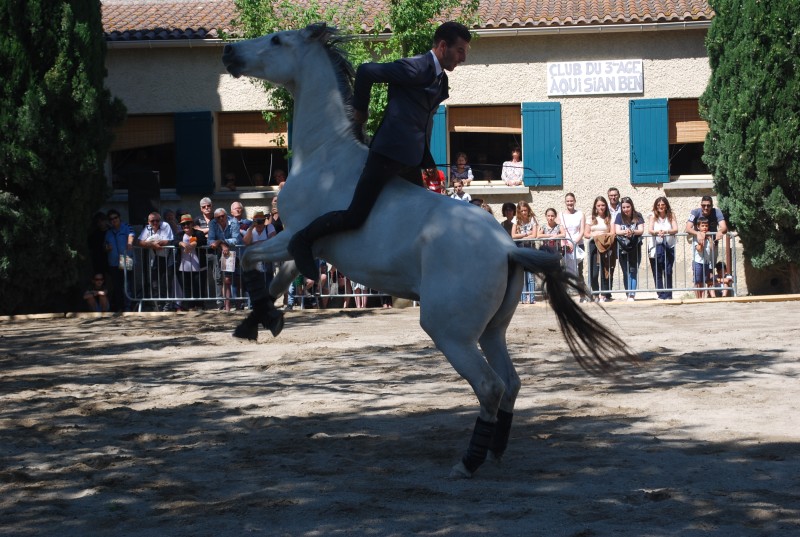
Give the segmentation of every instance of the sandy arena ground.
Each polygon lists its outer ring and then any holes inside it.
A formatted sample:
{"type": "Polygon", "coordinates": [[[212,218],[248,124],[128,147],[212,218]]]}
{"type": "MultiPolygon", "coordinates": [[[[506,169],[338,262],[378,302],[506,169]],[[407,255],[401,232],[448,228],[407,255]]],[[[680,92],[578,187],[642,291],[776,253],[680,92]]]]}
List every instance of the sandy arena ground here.
{"type": "Polygon", "coordinates": [[[263,333],[258,344],[234,340],[229,333],[242,314],[207,313],[0,321],[0,534],[6,536],[275,536],[384,535],[463,536],[492,535],[549,536],[800,536],[800,363],[800,302],[673,304],[610,303],[607,316],[593,307],[643,357],[642,367],[626,369],[626,379],[599,379],[584,373],[569,356],[551,311],[543,305],[520,307],[509,332],[510,348],[523,381],[508,453],[501,465],[486,463],[471,480],[449,480],[448,473],[467,445],[478,407],[474,396],[418,326],[418,309],[292,312],[279,339],[263,333]]]}

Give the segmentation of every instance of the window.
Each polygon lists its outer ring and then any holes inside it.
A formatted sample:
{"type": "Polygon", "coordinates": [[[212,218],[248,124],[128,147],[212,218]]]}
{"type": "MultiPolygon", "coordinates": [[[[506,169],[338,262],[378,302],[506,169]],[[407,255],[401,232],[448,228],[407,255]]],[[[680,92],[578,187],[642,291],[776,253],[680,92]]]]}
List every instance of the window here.
{"type": "Polygon", "coordinates": [[[702,160],[704,138],[709,129],[707,123],[699,117],[697,99],[642,99],[629,102],[631,183],[668,183],[671,177],[690,174],[695,175],[708,175],[708,170],[702,160]]]}
{"type": "Polygon", "coordinates": [[[152,192],[173,187],[179,193],[197,193],[208,194],[214,191],[213,168],[213,141],[211,127],[214,120],[210,111],[156,115],[135,115],[127,117],[124,123],[114,131],[115,138],[110,151],[113,188],[120,189],[152,192]]]}
{"type": "Polygon", "coordinates": [[[123,124],[114,129],[114,140],[110,149],[110,154],[112,175],[111,179],[113,188],[118,189],[136,188],[143,185],[150,187],[154,181],[161,188],[175,188],[176,182],[175,134],[173,115],[134,115],[127,117],[123,124]]]}
{"type": "Polygon", "coordinates": [[[702,161],[704,141],[709,129],[708,123],[699,116],[698,99],[669,99],[668,105],[669,153],[669,172],[671,176],[690,175],[707,175],[709,172],[706,164],[702,161]]]}
{"type": "Polygon", "coordinates": [[[238,188],[244,188],[270,185],[274,171],[278,169],[288,172],[288,163],[286,157],[286,149],[288,141],[288,128],[286,122],[278,120],[268,123],[259,112],[237,112],[235,113],[219,113],[218,118],[218,141],[220,152],[221,174],[224,186],[227,178],[232,178],[238,188]]]}
{"type": "Polygon", "coordinates": [[[561,126],[560,103],[523,103],[518,105],[440,108],[434,119],[434,130],[431,142],[431,149],[436,163],[454,163],[456,153],[463,152],[468,155],[476,180],[500,180],[502,162],[510,159],[511,150],[515,147],[521,147],[525,174],[525,186],[562,185],[561,146],[561,126]]]}

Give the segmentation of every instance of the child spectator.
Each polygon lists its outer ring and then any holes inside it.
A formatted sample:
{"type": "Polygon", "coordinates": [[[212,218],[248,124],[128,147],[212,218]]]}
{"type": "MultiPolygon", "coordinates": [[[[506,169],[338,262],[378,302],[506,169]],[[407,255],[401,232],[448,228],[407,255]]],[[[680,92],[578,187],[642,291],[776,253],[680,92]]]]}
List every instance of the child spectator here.
{"type": "Polygon", "coordinates": [[[502,213],[505,219],[501,224],[511,237],[513,229],[514,224],[514,220],[516,213],[516,205],[510,202],[505,202],[502,206],[502,213]]]}
{"type": "Polygon", "coordinates": [[[105,286],[104,274],[98,273],[92,278],[92,282],[89,288],[85,292],[83,296],[89,311],[94,312],[99,312],[103,313],[110,311],[110,305],[108,297],[108,292],[105,286]]]}
{"type": "Polygon", "coordinates": [[[553,253],[560,253],[559,245],[561,241],[557,240],[565,237],[565,232],[560,223],[557,222],[557,211],[553,208],[548,208],[545,213],[546,218],[546,222],[541,225],[539,229],[538,237],[549,239],[542,242],[540,249],[546,251],[553,253]]]}
{"type": "Polygon", "coordinates": [[[443,172],[434,167],[423,170],[422,175],[424,186],[430,191],[440,194],[446,194],[445,185],[445,177],[443,172]]]}
{"type": "Polygon", "coordinates": [[[454,199],[467,202],[471,202],[471,196],[463,191],[463,182],[458,181],[454,183],[454,193],[450,197],[454,199]]]}
{"type": "Polygon", "coordinates": [[[466,154],[460,151],[456,156],[456,165],[450,167],[450,179],[452,183],[459,181],[463,182],[465,186],[469,186],[474,177],[470,166],[468,166],[468,159],[466,154]]]}
{"type": "Polygon", "coordinates": [[[701,243],[696,236],[693,239],[693,248],[694,252],[693,263],[693,275],[694,287],[699,289],[695,291],[696,298],[703,298],[706,292],[703,288],[712,286],[713,266],[713,243],[711,237],[706,235],[709,230],[709,221],[707,217],[703,216],[698,216],[695,221],[697,231],[703,234],[703,240],[701,243]]]}
{"type": "MultiPolygon", "coordinates": [[[[715,266],[714,287],[733,287],[733,278],[731,274],[727,272],[727,265],[722,261],[718,261],[715,266]]],[[[732,289],[715,289],[714,293],[716,297],[727,297],[732,295],[732,289]]]]}

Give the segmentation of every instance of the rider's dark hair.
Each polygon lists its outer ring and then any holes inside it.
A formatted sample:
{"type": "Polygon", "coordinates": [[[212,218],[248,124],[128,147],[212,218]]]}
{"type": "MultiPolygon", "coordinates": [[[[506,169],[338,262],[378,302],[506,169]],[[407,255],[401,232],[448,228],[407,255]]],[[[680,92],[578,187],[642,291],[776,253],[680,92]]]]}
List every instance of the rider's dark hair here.
{"type": "Polygon", "coordinates": [[[433,42],[434,46],[441,41],[444,40],[448,46],[453,46],[458,38],[460,38],[469,43],[471,39],[471,33],[467,27],[455,21],[449,21],[440,25],[436,30],[433,37],[433,42]]]}

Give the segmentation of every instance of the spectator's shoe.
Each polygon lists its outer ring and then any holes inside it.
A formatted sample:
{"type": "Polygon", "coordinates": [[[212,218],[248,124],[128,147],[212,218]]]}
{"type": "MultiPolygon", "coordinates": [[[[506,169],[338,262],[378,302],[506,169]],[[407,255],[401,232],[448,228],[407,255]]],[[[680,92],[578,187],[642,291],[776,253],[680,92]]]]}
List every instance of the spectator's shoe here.
{"type": "Polygon", "coordinates": [[[293,236],[288,245],[287,249],[294,259],[297,268],[301,273],[305,277],[316,282],[320,278],[319,267],[314,258],[311,250],[312,242],[307,239],[302,231],[293,236]]]}

